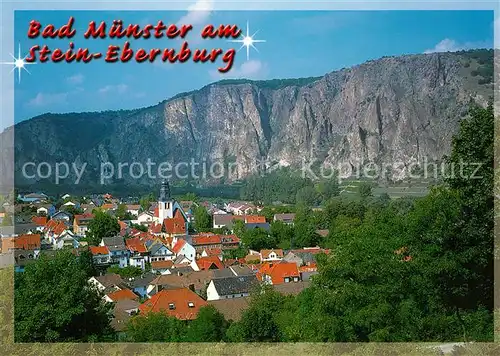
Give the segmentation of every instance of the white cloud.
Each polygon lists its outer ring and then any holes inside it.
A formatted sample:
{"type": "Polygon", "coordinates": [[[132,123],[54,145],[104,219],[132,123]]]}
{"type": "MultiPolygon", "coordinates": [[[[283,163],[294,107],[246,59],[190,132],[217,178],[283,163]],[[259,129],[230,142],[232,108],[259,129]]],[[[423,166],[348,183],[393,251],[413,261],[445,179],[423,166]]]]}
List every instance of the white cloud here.
{"type": "Polygon", "coordinates": [[[84,76],[80,73],[79,73],[72,76],[71,76],[66,79],[68,83],[74,85],[81,84],[84,80],[84,76]]]}
{"type": "Polygon", "coordinates": [[[454,52],[458,51],[465,50],[480,48],[491,48],[491,44],[487,41],[477,42],[472,42],[460,43],[452,39],[446,38],[441,41],[434,46],[434,48],[424,51],[425,54],[440,52],[454,52]]]}
{"type": "Polygon", "coordinates": [[[185,16],[181,17],[177,23],[178,26],[184,24],[190,24],[194,26],[204,24],[209,18],[214,8],[214,0],[198,0],[197,2],[191,5],[187,8],[188,12],[185,16]]]}
{"type": "Polygon", "coordinates": [[[262,79],[266,78],[269,73],[268,65],[258,60],[250,60],[245,62],[239,67],[235,68],[233,67],[229,72],[225,73],[220,73],[219,71],[215,70],[210,71],[210,76],[214,79],[218,80],[223,79],[237,79],[241,78],[248,79],[262,79]]]}
{"type": "Polygon", "coordinates": [[[66,93],[42,93],[40,92],[32,99],[28,102],[29,107],[30,106],[34,106],[38,107],[50,105],[55,104],[62,104],[66,102],[68,94],[66,93]]]}
{"type": "Polygon", "coordinates": [[[125,84],[120,84],[116,85],[107,85],[99,89],[98,92],[101,94],[107,94],[105,93],[115,92],[119,94],[123,94],[124,93],[128,90],[128,86],[125,84]]]}

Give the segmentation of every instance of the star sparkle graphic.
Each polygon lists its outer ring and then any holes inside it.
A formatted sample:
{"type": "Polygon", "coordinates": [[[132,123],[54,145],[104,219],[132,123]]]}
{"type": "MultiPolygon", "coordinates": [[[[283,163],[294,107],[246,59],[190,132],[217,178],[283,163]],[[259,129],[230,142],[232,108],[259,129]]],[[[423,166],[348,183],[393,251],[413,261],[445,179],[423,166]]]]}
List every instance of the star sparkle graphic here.
{"type": "Polygon", "coordinates": [[[13,62],[0,62],[0,64],[9,65],[13,65],[13,67],[11,71],[12,73],[16,68],[18,71],[18,81],[20,84],[21,80],[21,72],[23,68],[28,74],[31,74],[26,67],[26,65],[37,64],[33,62],[27,62],[24,60],[28,57],[27,55],[23,57],[22,58],[21,51],[21,46],[19,42],[18,50],[18,54],[17,58],[11,53],[9,53],[10,55],[14,60],[13,62]]]}
{"type": "Polygon", "coordinates": [[[247,20],[246,33],[246,34],[242,39],[234,40],[228,40],[231,42],[242,43],[242,45],[238,51],[242,49],[244,47],[246,47],[247,57],[247,61],[249,60],[249,56],[250,48],[251,47],[257,51],[258,52],[257,48],[254,46],[254,42],[255,43],[267,42],[264,40],[260,40],[254,39],[254,36],[258,33],[258,29],[253,35],[250,36],[249,24],[247,20]]]}

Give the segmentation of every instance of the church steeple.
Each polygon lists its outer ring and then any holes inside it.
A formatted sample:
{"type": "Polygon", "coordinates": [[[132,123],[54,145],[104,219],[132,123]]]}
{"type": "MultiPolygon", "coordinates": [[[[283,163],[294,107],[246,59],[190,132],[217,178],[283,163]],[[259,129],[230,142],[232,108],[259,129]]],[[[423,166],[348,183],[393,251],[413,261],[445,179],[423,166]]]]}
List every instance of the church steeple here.
{"type": "Polygon", "coordinates": [[[168,181],[164,181],[166,180],[162,181],[159,198],[160,203],[161,202],[166,202],[171,200],[170,188],[169,185],[168,181]]]}

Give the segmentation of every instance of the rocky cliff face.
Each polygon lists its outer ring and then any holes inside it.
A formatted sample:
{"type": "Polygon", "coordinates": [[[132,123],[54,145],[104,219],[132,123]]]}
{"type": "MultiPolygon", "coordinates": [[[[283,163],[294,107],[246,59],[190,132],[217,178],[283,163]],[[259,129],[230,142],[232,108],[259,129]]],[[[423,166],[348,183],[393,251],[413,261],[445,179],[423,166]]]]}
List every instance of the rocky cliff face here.
{"type": "MultiPolygon", "coordinates": [[[[138,180],[130,176],[129,166],[124,166],[122,178],[118,177],[118,163],[140,162],[146,170],[147,159],[153,161],[152,173],[157,174],[158,163],[168,162],[174,167],[178,162],[235,163],[229,180],[243,178],[253,172],[256,162],[300,168],[306,162],[352,168],[370,162],[380,165],[408,165],[413,162],[438,160],[449,151],[451,139],[472,100],[484,106],[493,95],[493,87],[487,70],[493,57],[493,51],[447,53],[384,58],[308,80],[288,81],[225,81],[212,84],[197,91],[180,95],[153,107],[126,112],[44,115],[16,125],[14,145],[15,167],[3,166],[15,172],[17,186],[31,184],[37,180],[24,178],[21,167],[27,162],[66,162],[80,167],[87,162],[80,184],[99,183],[102,162],[113,162],[115,169],[113,177],[105,181],[126,184],[148,184],[153,182],[145,172],[138,180]]],[[[8,138],[11,128],[2,133],[4,147],[9,145],[8,138]]],[[[140,170],[136,163],[132,176],[139,176],[140,170]]],[[[71,173],[66,182],[73,183],[75,175],[71,173]]],[[[187,171],[184,165],[178,173],[183,176],[187,171]]]]}

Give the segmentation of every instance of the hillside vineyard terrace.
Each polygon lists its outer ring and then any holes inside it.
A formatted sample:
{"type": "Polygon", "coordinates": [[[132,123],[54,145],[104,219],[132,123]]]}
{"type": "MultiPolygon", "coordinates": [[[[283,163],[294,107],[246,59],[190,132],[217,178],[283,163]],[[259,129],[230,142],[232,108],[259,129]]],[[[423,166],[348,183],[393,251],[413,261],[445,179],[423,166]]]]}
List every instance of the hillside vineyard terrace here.
{"type": "MultiPolygon", "coordinates": [[[[52,49],[45,45],[36,45],[32,46],[26,59],[27,62],[71,62],[75,61],[87,63],[93,60],[102,58],[109,63],[121,62],[125,63],[134,60],[139,63],[158,60],[173,63],[183,63],[189,60],[196,62],[215,62],[220,56],[225,65],[218,68],[220,72],[227,72],[233,67],[236,49],[224,50],[220,48],[190,50],[187,40],[182,43],[179,50],[172,48],[133,49],[128,40],[123,46],[109,45],[106,52],[92,52],[87,48],[75,48],[73,42],[69,42],[69,48],[65,51],[58,48],[52,49]]],[[[164,38],[173,39],[177,38],[184,39],[192,29],[192,25],[166,25],[160,20],[156,25],[148,24],[142,27],[137,24],[123,25],[122,20],[114,20],[108,31],[106,22],[102,22],[98,25],[92,20],[83,36],[87,39],[123,38],[140,39],[157,39],[164,38]]],[[[28,32],[28,38],[73,38],[77,32],[73,27],[75,18],[71,17],[67,23],[59,28],[49,24],[42,28],[41,23],[35,20],[31,20],[28,32]]],[[[217,27],[206,25],[201,32],[201,37],[205,39],[228,38],[238,38],[242,31],[235,25],[221,25],[217,27]]]]}

